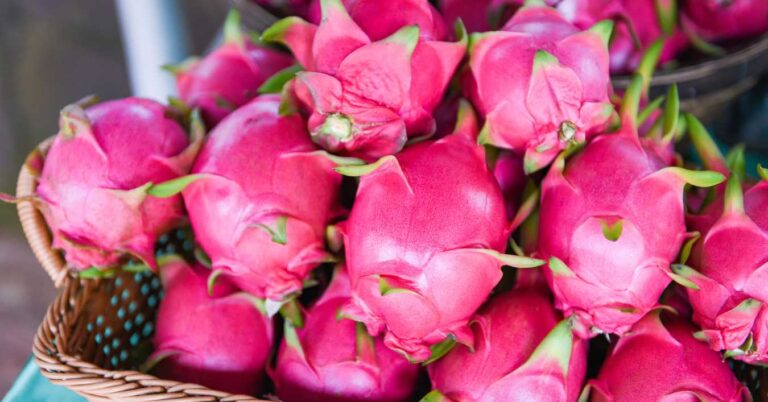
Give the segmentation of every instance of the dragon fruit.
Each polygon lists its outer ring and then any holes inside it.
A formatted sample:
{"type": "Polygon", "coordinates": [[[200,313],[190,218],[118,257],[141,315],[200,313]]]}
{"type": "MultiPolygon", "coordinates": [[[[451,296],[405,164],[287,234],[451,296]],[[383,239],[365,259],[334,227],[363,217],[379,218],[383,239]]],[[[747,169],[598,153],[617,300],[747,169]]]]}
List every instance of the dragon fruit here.
{"type": "Polygon", "coordinates": [[[524,156],[525,173],[532,173],[546,166],[569,144],[582,142],[605,127],[613,110],[608,98],[610,87],[607,44],[612,25],[610,21],[597,24],[591,30],[582,32],[564,19],[553,9],[546,6],[531,5],[524,7],[498,32],[472,34],[470,54],[471,77],[465,80],[465,89],[471,96],[474,103],[486,118],[486,124],[481,133],[481,142],[512,150],[524,156]]]}
{"type": "Polygon", "coordinates": [[[501,264],[524,267],[541,265],[541,261],[522,257],[502,255],[511,229],[506,221],[503,195],[485,163],[484,149],[474,140],[477,124],[470,106],[465,103],[460,109],[457,132],[439,140],[422,142],[409,147],[396,156],[388,156],[371,165],[339,168],[344,174],[362,176],[355,203],[342,229],[348,269],[352,284],[352,304],[345,309],[345,315],[365,323],[371,336],[385,333],[384,342],[387,346],[406,355],[412,360],[421,362],[435,359],[457,341],[468,345],[472,345],[472,333],[467,325],[471,316],[485,300],[501,277],[501,264]]]}
{"type": "Polygon", "coordinates": [[[192,60],[172,69],[176,77],[180,98],[192,108],[199,108],[207,125],[212,128],[227,115],[257,95],[259,87],[272,75],[292,64],[292,58],[278,51],[257,45],[246,35],[241,32],[239,14],[234,10],[230,12],[225,27],[225,43],[201,60],[192,60]]]}
{"type": "MultiPolygon", "coordinates": [[[[438,7],[449,23],[460,19],[466,25],[468,32],[484,32],[498,29],[506,23],[509,19],[518,9],[524,5],[525,0],[438,0],[438,7]]],[[[555,6],[563,0],[545,0],[542,2],[550,6],[555,6]]]]}
{"type": "Polygon", "coordinates": [[[522,201],[522,197],[527,181],[525,173],[523,169],[523,159],[518,155],[509,151],[501,150],[496,158],[493,168],[493,173],[499,184],[503,194],[506,203],[507,217],[512,220],[516,215],[522,201]]]}
{"type": "Polygon", "coordinates": [[[251,0],[276,15],[295,15],[304,16],[309,14],[313,3],[311,0],[251,0]]]}
{"type": "MultiPolygon", "coordinates": [[[[386,9],[388,2],[358,0],[351,10],[361,9],[360,14],[368,17],[366,25],[351,18],[340,0],[321,0],[323,18],[319,27],[295,17],[290,17],[279,22],[265,32],[262,39],[282,43],[289,47],[306,70],[297,74],[294,87],[296,95],[311,112],[308,125],[313,140],[331,152],[372,160],[401,150],[409,138],[430,135],[436,130],[432,113],[439,103],[456,67],[465,54],[466,38],[462,33],[457,43],[443,42],[431,38],[435,33],[416,25],[399,26],[393,34],[388,27],[401,17],[407,22],[411,22],[410,14],[392,13],[399,18],[382,21],[379,14],[372,14],[373,10],[386,9]]],[[[426,1],[417,2],[413,0],[402,3],[412,4],[406,10],[414,9],[413,4],[422,4],[424,9],[429,7],[426,1]]],[[[421,21],[422,14],[417,14],[413,22],[421,21]]]]}
{"type": "MultiPolygon", "coordinates": [[[[152,100],[136,98],[126,98],[98,104],[85,108],[86,103],[78,103],[67,106],[61,111],[60,130],[46,155],[35,194],[31,198],[42,212],[53,235],[53,247],[64,251],[68,264],[78,270],[109,267],[119,263],[129,256],[138,258],[151,267],[155,267],[154,246],[159,235],[184,221],[181,197],[157,198],[151,195],[152,183],[172,179],[187,173],[202,142],[202,131],[195,130],[196,140],[191,144],[183,128],[169,116],[166,107],[152,100]]],[[[31,158],[41,164],[42,155],[34,152],[31,158]]]]}
{"type": "Polygon", "coordinates": [[[719,354],[708,349],[706,345],[693,337],[694,327],[681,320],[662,321],[658,311],[649,314],[635,325],[631,332],[620,338],[602,367],[597,379],[590,381],[587,387],[592,402],[613,401],[618,402],[627,401],[636,402],[683,401],[696,400],[738,402],[751,400],[748,390],[736,378],[719,354]]]}
{"type": "Polygon", "coordinates": [[[662,64],[672,60],[689,45],[689,39],[677,26],[677,8],[658,8],[657,4],[670,4],[666,1],[640,0],[562,0],[556,6],[561,15],[581,29],[587,29],[602,20],[609,19],[614,20],[616,24],[610,47],[610,69],[612,74],[621,74],[633,71],[637,68],[644,52],[653,42],[662,37],[666,37],[660,60],[662,64]]]}
{"type": "Polygon", "coordinates": [[[434,390],[424,401],[454,401],[458,402],[487,401],[577,401],[586,372],[586,341],[574,339],[567,321],[557,322],[561,319],[545,293],[535,289],[516,289],[495,298],[475,315],[471,325],[476,341],[474,350],[460,346],[454,349],[443,358],[428,367],[434,390]]]}
{"type": "MultiPolygon", "coordinates": [[[[669,269],[687,236],[684,215],[683,190],[686,183],[702,187],[712,186],[725,180],[720,173],[709,171],[691,171],[678,167],[666,167],[659,155],[644,147],[638,136],[635,123],[643,79],[636,75],[625,96],[621,111],[622,125],[619,132],[597,137],[567,163],[560,156],[543,181],[538,246],[539,256],[549,260],[547,279],[555,295],[556,306],[574,319],[574,327],[580,337],[588,337],[601,332],[623,335],[635,323],[656,306],[660,295],[672,278],[682,280],[669,269]]],[[[678,110],[669,114],[671,121],[677,121],[678,110]]],[[[672,123],[667,131],[677,130],[672,123]]]]}
{"type": "Polygon", "coordinates": [[[201,384],[211,388],[232,393],[257,394],[264,390],[265,372],[274,338],[272,322],[266,317],[262,303],[251,296],[239,291],[224,279],[218,281],[212,295],[207,294],[207,269],[199,265],[190,266],[182,258],[170,256],[163,264],[161,272],[166,294],[160,304],[157,319],[157,330],[153,341],[155,350],[148,360],[155,363],[155,368],[160,377],[177,381],[201,384]]]}
{"type": "MultiPolygon", "coordinates": [[[[385,38],[391,35],[401,28],[408,25],[419,25],[421,39],[430,40],[446,40],[450,34],[443,17],[427,0],[341,0],[352,20],[367,34],[370,40],[377,41],[385,38]]],[[[321,0],[314,0],[310,9],[309,21],[314,24],[320,24],[322,20],[322,13],[321,0]]]]}
{"type": "Polygon", "coordinates": [[[372,338],[365,331],[365,326],[350,320],[338,318],[338,311],[349,301],[350,293],[349,279],[343,267],[338,267],[329,288],[308,312],[303,327],[299,329],[287,324],[283,341],[278,355],[276,367],[271,374],[280,400],[287,402],[310,401],[314,400],[328,402],[369,401],[393,402],[409,400],[414,391],[419,368],[385,346],[380,338],[372,338]]]}
{"type": "Polygon", "coordinates": [[[760,170],[764,175],[762,181],[743,192],[739,174],[731,174],[723,197],[718,198],[706,214],[719,214],[719,218],[704,227],[703,236],[691,257],[690,264],[695,270],[683,265],[676,266],[678,273],[693,283],[687,291],[694,312],[693,320],[703,328],[696,336],[707,341],[713,350],[725,350],[728,355],[751,364],[768,364],[768,336],[765,332],[768,295],[765,291],[764,281],[768,272],[768,178],[768,172],[760,170]]]}
{"type": "Polygon", "coordinates": [[[263,95],[255,99],[227,117],[211,132],[192,169],[191,182],[183,191],[184,199],[197,240],[212,262],[212,268],[228,276],[241,288],[258,297],[280,302],[302,289],[304,280],[309,271],[330,257],[324,250],[325,227],[340,213],[337,196],[342,177],[332,170],[336,166],[323,151],[317,151],[307,135],[304,120],[296,113],[285,115],[279,113],[281,100],[279,95],[263,95]]]}
{"type": "Polygon", "coordinates": [[[760,35],[768,31],[768,2],[761,0],[693,0],[684,2],[684,21],[689,22],[698,35],[707,40],[717,41],[727,39],[737,39],[760,35]]]}

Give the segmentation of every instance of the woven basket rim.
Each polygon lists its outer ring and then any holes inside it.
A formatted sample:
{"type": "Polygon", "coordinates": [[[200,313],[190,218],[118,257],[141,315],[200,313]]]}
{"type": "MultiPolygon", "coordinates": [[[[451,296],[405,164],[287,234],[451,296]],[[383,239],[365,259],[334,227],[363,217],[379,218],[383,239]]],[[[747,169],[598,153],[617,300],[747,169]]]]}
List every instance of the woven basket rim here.
{"type": "MultiPolygon", "coordinates": [[[[41,211],[30,201],[22,198],[34,195],[37,187],[37,176],[28,163],[23,163],[18,176],[16,192],[16,196],[21,199],[17,205],[17,211],[23,232],[36,258],[52,280],[56,288],[60,288],[69,274],[68,268],[61,252],[52,249],[52,239],[46,222],[41,211]]],[[[49,137],[38,145],[35,150],[44,156],[56,137],[49,137]]]]}
{"type": "Polygon", "coordinates": [[[33,354],[42,374],[55,384],[64,386],[91,400],[150,401],[200,402],[207,401],[244,402],[269,402],[251,396],[230,394],[222,391],[217,391],[198,384],[164,380],[152,375],[132,370],[107,370],[71,354],[65,350],[68,337],[78,316],[77,305],[84,305],[87,301],[89,287],[94,288],[100,285],[101,281],[110,279],[82,279],[65,276],[60,293],[49,307],[43,320],[36,333],[33,344],[33,354]]]}

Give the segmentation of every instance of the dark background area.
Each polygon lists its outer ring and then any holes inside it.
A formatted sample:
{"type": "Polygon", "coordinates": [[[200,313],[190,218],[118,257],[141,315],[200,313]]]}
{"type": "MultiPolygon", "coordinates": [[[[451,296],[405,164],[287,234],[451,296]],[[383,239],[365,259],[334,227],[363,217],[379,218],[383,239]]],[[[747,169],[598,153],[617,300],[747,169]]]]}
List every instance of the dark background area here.
{"type": "MultiPolygon", "coordinates": [[[[17,172],[25,157],[36,144],[57,131],[59,110],[63,106],[89,94],[96,94],[105,99],[129,96],[130,92],[119,27],[114,2],[106,0],[0,0],[0,192],[14,193],[17,172]]],[[[50,280],[36,261],[25,241],[13,205],[0,204],[0,395],[4,395],[30,354],[34,334],[56,292],[50,280]]],[[[201,53],[215,35],[228,9],[227,0],[179,0],[190,35],[189,40],[194,53],[201,53]]]]}

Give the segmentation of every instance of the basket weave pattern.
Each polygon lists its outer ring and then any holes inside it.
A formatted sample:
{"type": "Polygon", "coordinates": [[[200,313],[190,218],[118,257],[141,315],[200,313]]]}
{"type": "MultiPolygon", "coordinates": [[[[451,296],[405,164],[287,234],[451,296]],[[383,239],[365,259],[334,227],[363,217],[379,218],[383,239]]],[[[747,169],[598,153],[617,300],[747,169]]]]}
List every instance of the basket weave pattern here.
{"type": "MultiPolygon", "coordinates": [[[[112,278],[82,279],[70,273],[60,252],[52,248],[51,236],[42,214],[31,201],[20,201],[17,207],[24,233],[36,257],[61,292],[50,306],[36,334],[33,345],[33,353],[43,375],[56,384],[65,386],[93,401],[181,401],[185,402],[220,401],[261,401],[250,396],[230,394],[210,389],[200,385],[160,379],[136,370],[150,352],[156,312],[163,291],[159,278],[150,272],[119,272],[112,278]]],[[[21,170],[17,185],[17,198],[34,194],[37,183],[35,168],[28,163],[21,170]]],[[[48,139],[37,148],[43,156],[53,140],[48,139]]]]}

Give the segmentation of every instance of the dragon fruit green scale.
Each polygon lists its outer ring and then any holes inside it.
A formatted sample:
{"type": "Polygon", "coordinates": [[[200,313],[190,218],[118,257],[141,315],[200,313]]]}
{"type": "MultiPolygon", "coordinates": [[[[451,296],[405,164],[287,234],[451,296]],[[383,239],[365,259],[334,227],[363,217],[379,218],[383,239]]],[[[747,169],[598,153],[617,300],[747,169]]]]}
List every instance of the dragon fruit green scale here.
{"type": "Polygon", "coordinates": [[[583,142],[604,128],[611,116],[613,109],[609,101],[610,84],[608,67],[609,59],[607,45],[613,23],[607,21],[596,24],[593,29],[581,32],[552,9],[544,5],[524,7],[504,26],[503,31],[473,34],[469,51],[471,76],[465,80],[465,89],[487,121],[479,140],[524,155],[524,168],[529,174],[548,165],[558,153],[570,144],[583,142]]]}
{"type": "Polygon", "coordinates": [[[424,36],[418,24],[401,26],[388,36],[374,41],[370,30],[366,31],[350,16],[340,0],[321,0],[323,19],[318,27],[296,17],[281,20],[263,34],[264,40],[281,42],[290,48],[295,56],[306,70],[298,75],[295,82],[295,94],[311,112],[308,125],[313,140],[327,150],[339,154],[358,157],[371,161],[400,151],[409,138],[430,135],[436,130],[433,115],[455,70],[465,53],[466,37],[462,31],[458,42],[444,42],[424,36]]]}

